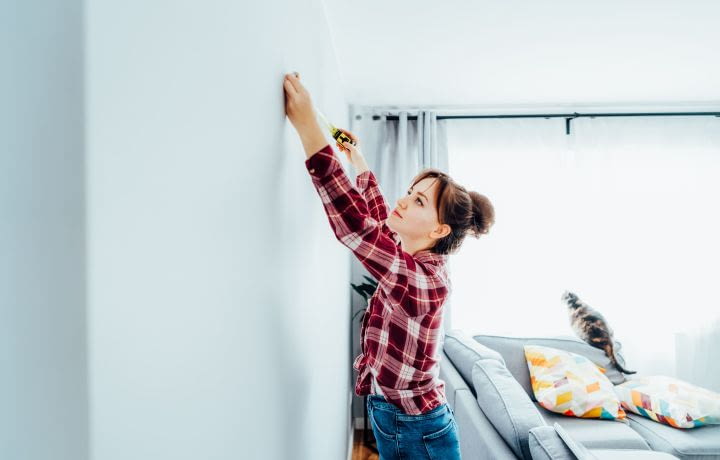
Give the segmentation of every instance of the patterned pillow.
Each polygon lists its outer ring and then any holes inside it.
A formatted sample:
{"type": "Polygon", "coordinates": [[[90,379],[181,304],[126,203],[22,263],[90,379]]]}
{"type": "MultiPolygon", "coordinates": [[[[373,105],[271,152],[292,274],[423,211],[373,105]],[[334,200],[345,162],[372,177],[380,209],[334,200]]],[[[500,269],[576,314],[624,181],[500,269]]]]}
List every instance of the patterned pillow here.
{"type": "Polygon", "coordinates": [[[647,376],[635,378],[615,387],[615,391],[621,402],[622,406],[633,412],[659,422],[678,428],[690,428],[712,424],[720,424],[720,394],[710,391],[671,377],[663,376],[647,376]]]}
{"type": "Polygon", "coordinates": [[[531,378],[532,389],[539,404],[547,410],[569,416],[618,420],[625,419],[626,415],[614,391],[613,385],[598,367],[588,359],[581,355],[553,348],[533,345],[524,345],[525,355],[531,378]]]}

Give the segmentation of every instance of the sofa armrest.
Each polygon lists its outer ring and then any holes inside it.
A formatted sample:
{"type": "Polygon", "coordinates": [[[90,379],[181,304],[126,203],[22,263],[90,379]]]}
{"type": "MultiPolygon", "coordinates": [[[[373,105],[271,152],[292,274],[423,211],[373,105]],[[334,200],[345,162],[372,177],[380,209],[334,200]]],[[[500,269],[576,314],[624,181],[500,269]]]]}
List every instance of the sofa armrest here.
{"type": "Polygon", "coordinates": [[[447,356],[443,350],[441,357],[439,375],[440,379],[445,383],[445,390],[446,398],[450,407],[453,409],[455,408],[455,395],[458,390],[470,390],[469,386],[463,379],[447,356]]]}
{"type": "Polygon", "coordinates": [[[624,449],[590,449],[589,451],[599,460],[668,460],[677,459],[679,458],[667,453],[648,450],[624,449]]]}
{"type": "Polygon", "coordinates": [[[533,427],[529,432],[529,444],[531,456],[533,460],[575,460],[581,458],[574,454],[558,434],[553,426],[545,426],[533,427]]]}
{"type": "Polygon", "coordinates": [[[475,397],[469,389],[460,389],[455,392],[455,402],[454,415],[458,428],[458,434],[462,457],[465,460],[506,459],[512,459],[517,458],[511,449],[496,430],[482,411],[477,402],[475,397]]]}
{"type": "Polygon", "coordinates": [[[668,453],[646,450],[626,449],[587,449],[558,424],[556,423],[552,426],[541,426],[531,429],[529,441],[532,460],[662,460],[677,459],[668,453]]]}

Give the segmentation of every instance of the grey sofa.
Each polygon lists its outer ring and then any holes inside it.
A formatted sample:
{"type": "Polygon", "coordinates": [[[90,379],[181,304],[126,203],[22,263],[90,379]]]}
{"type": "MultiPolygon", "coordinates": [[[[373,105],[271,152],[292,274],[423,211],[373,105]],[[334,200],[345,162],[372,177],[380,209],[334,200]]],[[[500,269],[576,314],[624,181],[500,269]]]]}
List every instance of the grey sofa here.
{"type": "MultiPolygon", "coordinates": [[[[606,375],[615,385],[624,382],[626,378],[611,366],[603,352],[590,346],[575,337],[527,338],[481,335],[470,336],[458,329],[445,334],[440,366],[440,377],[445,383],[445,392],[457,422],[463,460],[488,459],[594,459],[660,459],[675,458],[701,460],[720,460],[720,425],[702,427],[686,430],[670,427],[628,412],[628,418],[625,422],[619,421],[568,417],[548,411],[536,402],[533,394],[523,348],[527,343],[557,348],[580,354],[606,369],[606,375]]],[[[624,364],[620,352],[618,358],[624,364]]]]}

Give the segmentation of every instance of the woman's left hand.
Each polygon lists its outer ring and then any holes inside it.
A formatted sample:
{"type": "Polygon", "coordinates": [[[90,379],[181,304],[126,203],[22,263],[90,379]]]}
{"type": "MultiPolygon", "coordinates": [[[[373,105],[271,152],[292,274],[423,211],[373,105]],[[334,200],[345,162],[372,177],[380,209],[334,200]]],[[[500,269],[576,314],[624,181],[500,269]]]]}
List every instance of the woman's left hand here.
{"type": "Polygon", "coordinates": [[[299,133],[312,127],[317,126],[317,120],[315,115],[311,98],[309,93],[299,80],[299,73],[285,74],[284,84],[285,96],[285,108],[286,114],[295,128],[299,133]]]}

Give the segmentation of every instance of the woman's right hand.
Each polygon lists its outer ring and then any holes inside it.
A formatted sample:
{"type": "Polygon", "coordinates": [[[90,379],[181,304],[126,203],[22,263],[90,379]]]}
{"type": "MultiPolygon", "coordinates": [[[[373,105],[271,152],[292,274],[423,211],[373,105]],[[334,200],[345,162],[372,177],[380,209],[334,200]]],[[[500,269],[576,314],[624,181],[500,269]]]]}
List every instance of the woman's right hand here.
{"type": "Polygon", "coordinates": [[[342,133],[351,138],[355,145],[345,142],[343,145],[339,142],[335,142],[339,149],[345,153],[352,164],[355,164],[354,158],[355,159],[362,157],[359,146],[359,140],[357,136],[351,132],[341,128],[338,128],[342,133]]]}

